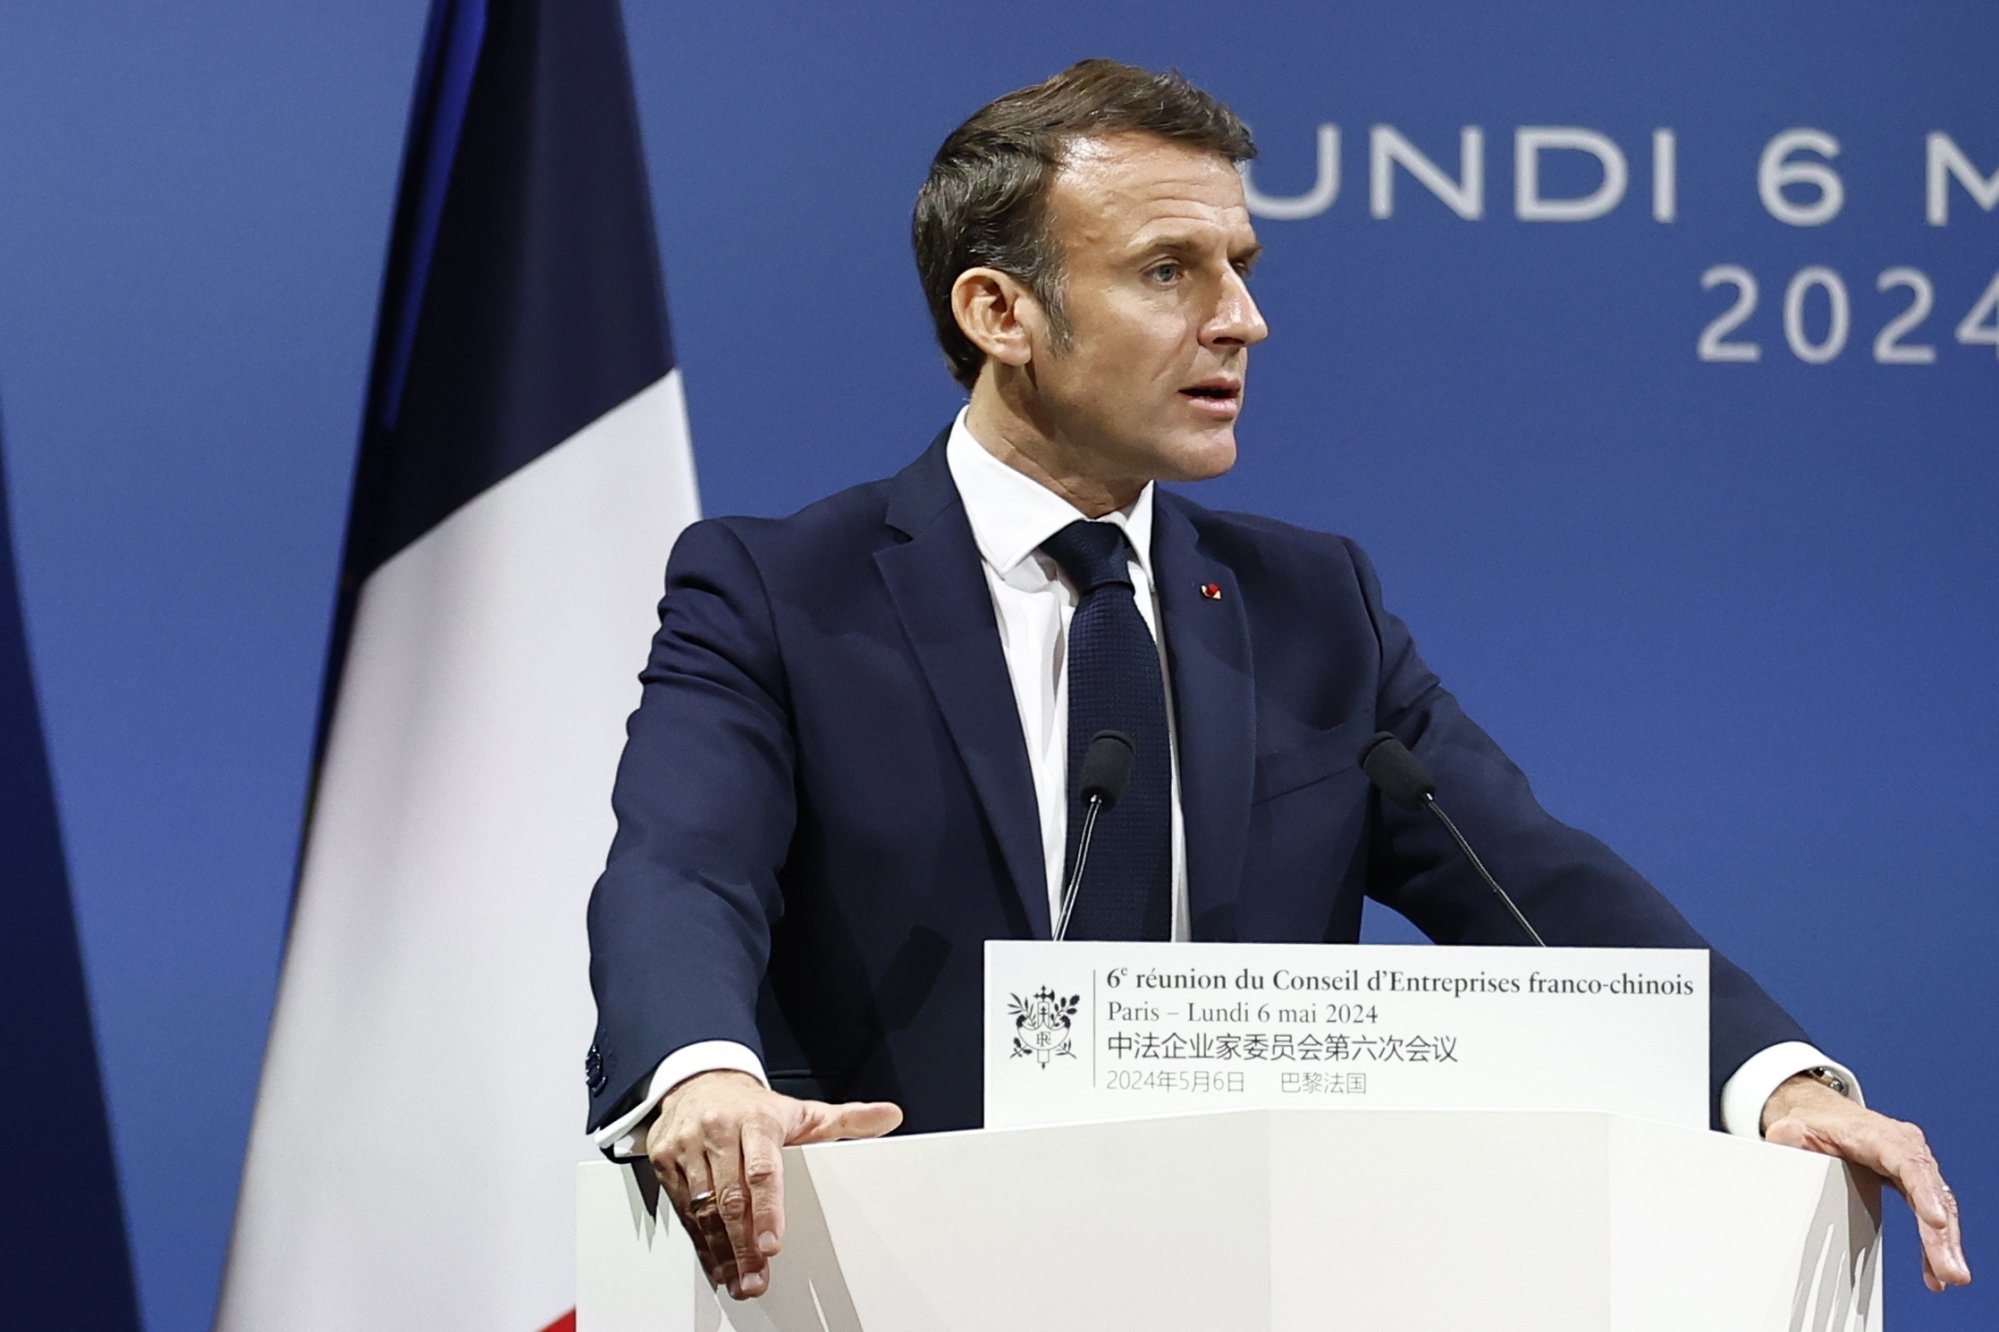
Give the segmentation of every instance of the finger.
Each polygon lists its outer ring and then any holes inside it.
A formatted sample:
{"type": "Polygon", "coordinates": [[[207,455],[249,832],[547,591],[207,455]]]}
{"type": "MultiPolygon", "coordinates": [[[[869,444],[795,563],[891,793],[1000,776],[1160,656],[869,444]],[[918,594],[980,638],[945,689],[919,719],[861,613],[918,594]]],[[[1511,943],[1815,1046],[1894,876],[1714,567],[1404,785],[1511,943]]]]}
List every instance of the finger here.
{"type": "Polygon", "coordinates": [[[666,1197],[673,1212],[690,1235],[694,1235],[694,1228],[689,1219],[689,1186],[669,1129],[662,1120],[656,1119],[646,1130],[644,1149],[659,1189],[666,1197]]]}
{"type": "Polygon", "coordinates": [[[744,1179],[740,1133],[735,1133],[725,1142],[711,1146],[707,1159],[718,1206],[714,1213],[724,1231],[720,1241],[727,1251],[730,1270],[729,1292],[738,1299],[760,1295],[766,1287],[766,1260],[757,1248],[751,1230],[753,1208],[748,1187],[744,1179]]]}
{"type": "Polygon", "coordinates": [[[781,1152],[784,1138],[780,1124],[774,1119],[757,1116],[745,1121],[742,1138],[744,1176],[749,1188],[752,1205],[750,1231],[757,1251],[767,1259],[781,1250],[784,1234],[783,1170],[781,1152]]]}
{"type": "Polygon", "coordinates": [[[1938,1281],[1936,1288],[1969,1283],[1971,1275],[1963,1250],[1957,1200],[1947,1185],[1921,1131],[1913,1125],[1894,1125],[1882,1154],[1886,1176],[1904,1196],[1919,1221],[1918,1231],[1923,1251],[1926,1275],[1938,1281]]]}
{"type": "Polygon", "coordinates": [[[645,1149],[657,1182],[667,1197],[675,1215],[693,1243],[705,1266],[709,1265],[698,1223],[693,1214],[691,1200],[697,1189],[691,1182],[686,1168],[687,1152],[683,1137],[664,1116],[655,1119],[646,1134],[645,1149]]]}
{"type": "Polygon", "coordinates": [[[1911,1203],[1919,1218],[1918,1230],[1927,1267],[1944,1284],[1967,1284],[1971,1275],[1963,1250],[1961,1231],[1953,1197],[1939,1182],[1933,1186],[1937,1190],[1936,1201],[1921,1207],[1911,1203]],[[1933,1221],[1928,1214],[1934,1207],[1942,1210],[1941,1218],[1933,1221]]]}
{"type": "Polygon", "coordinates": [[[694,1243],[699,1258],[712,1286],[721,1286],[732,1280],[733,1272],[726,1232],[720,1221],[712,1176],[705,1153],[697,1147],[682,1157],[678,1167],[683,1173],[686,1201],[681,1210],[683,1223],[694,1243]]]}
{"type": "Polygon", "coordinates": [[[898,1106],[887,1102],[850,1102],[835,1104],[813,1101],[800,1102],[801,1120],[787,1138],[787,1145],[876,1137],[890,1132],[903,1122],[903,1113],[898,1106]]]}
{"type": "Polygon", "coordinates": [[[662,1137],[656,1141],[650,1133],[644,1143],[648,1163],[651,1167],[658,1185],[676,1216],[685,1215],[686,1189],[684,1174],[675,1162],[662,1137]]]}
{"type": "MultiPolygon", "coordinates": [[[[1939,1179],[1942,1203],[1947,1214],[1947,1223],[1938,1230],[1938,1238],[1947,1255],[1947,1261],[1935,1271],[1940,1281],[1948,1284],[1969,1285],[1971,1273],[1963,1245],[1962,1222],[1956,1195],[1950,1188],[1939,1179]]],[[[1929,1256],[1928,1228],[1925,1224],[1925,1255],[1929,1256]]]]}

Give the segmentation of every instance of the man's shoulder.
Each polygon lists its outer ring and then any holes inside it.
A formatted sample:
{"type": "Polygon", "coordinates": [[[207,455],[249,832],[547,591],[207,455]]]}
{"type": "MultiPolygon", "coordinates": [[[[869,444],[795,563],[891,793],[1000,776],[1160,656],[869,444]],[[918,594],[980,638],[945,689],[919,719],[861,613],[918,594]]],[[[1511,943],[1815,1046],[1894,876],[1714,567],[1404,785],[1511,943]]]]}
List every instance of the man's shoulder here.
{"type": "Polygon", "coordinates": [[[820,538],[879,527],[884,521],[892,477],[857,484],[816,500],[789,514],[776,516],[724,515],[704,520],[727,529],[747,541],[763,544],[809,543],[820,538]]]}
{"type": "Polygon", "coordinates": [[[852,485],[780,517],[727,516],[695,525],[726,534],[761,559],[822,558],[833,553],[873,551],[927,525],[958,502],[944,457],[945,434],[939,434],[917,458],[892,475],[852,485]]]}
{"type": "Polygon", "coordinates": [[[886,518],[892,477],[854,485],[815,501],[790,514],[779,516],[725,515],[704,518],[689,526],[679,538],[676,556],[722,547],[756,565],[768,576],[790,570],[824,569],[845,559],[868,558],[887,541],[886,518]]]}
{"type": "Polygon", "coordinates": [[[1355,542],[1345,535],[1312,528],[1256,513],[1208,508],[1179,491],[1158,490],[1157,509],[1168,520],[1186,523],[1201,548],[1222,559],[1233,555],[1265,561],[1269,560],[1313,562],[1331,560],[1345,564],[1363,563],[1366,557],[1355,542]]]}

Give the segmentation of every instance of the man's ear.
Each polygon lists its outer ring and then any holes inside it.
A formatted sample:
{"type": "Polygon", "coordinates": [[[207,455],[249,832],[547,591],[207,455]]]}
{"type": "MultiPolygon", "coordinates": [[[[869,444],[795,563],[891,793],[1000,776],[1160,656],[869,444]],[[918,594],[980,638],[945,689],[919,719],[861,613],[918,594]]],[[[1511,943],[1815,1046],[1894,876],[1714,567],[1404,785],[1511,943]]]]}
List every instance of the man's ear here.
{"type": "Polygon", "coordinates": [[[1046,325],[1042,308],[1028,287],[1013,275],[991,268],[978,266],[961,273],[952,286],[951,301],[954,318],[966,338],[990,359],[1003,365],[1026,366],[1032,358],[1032,349],[1046,325]]]}

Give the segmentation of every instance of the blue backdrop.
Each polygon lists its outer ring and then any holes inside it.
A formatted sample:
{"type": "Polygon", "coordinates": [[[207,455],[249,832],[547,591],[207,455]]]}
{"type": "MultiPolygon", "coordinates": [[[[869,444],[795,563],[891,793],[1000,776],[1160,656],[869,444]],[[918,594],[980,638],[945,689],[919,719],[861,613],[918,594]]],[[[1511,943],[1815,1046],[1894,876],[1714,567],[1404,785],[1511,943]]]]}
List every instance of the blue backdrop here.
{"type": "MultiPolygon", "coordinates": [[[[1257,289],[1274,334],[1254,358],[1239,468],[1202,498],[1357,535],[1433,665],[1532,775],[1549,806],[1620,848],[1860,1074],[1877,1104],[1926,1126],[1970,1211],[1973,1266],[1999,1261],[1977,1222],[1999,1196],[1999,1161],[1982,1114],[1993,1091],[1994,907],[1987,844],[1999,706],[1994,700],[1999,281],[1999,10],[1988,5],[1527,0],[1498,10],[1416,0],[1395,7],[1017,4],[986,11],[920,5],[627,6],[674,321],[707,510],[776,512],[902,464],[957,404],[931,339],[905,241],[909,203],[937,141],[977,104],[1087,54],[1180,67],[1245,113],[1264,148],[1251,182],[1270,201],[1257,289]]],[[[424,8],[408,1],[79,3],[0,8],[0,374],[19,565],[143,1306],[152,1328],[204,1327],[212,1309],[275,981],[381,265],[424,8]]],[[[1914,1235],[1891,1206],[1890,1315],[1932,1329],[1994,1326],[1988,1286],[1930,1301],[1919,1288],[1914,1235]]]]}

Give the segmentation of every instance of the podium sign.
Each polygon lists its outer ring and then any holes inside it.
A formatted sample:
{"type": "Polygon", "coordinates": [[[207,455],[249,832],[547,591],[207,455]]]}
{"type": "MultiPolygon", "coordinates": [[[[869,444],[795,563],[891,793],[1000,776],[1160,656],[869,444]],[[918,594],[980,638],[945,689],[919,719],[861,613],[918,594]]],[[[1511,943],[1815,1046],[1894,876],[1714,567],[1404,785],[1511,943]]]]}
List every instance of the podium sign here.
{"type": "Polygon", "coordinates": [[[1588,1110],[1645,1117],[1699,1130],[1708,1127],[1709,957],[1705,950],[1357,945],[989,941],[983,1021],[986,1128],[1118,1120],[1144,1115],[1287,1108],[1588,1110]]]}

